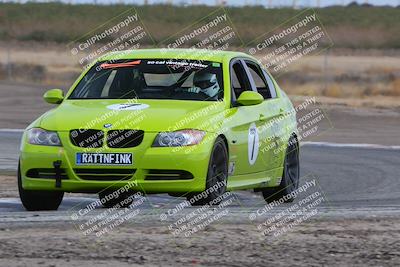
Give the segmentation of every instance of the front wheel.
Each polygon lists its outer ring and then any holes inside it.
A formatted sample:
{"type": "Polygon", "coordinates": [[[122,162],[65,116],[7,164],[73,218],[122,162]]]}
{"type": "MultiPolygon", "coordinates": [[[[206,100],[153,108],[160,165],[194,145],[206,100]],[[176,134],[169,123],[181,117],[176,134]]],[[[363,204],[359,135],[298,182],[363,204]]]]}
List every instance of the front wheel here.
{"type": "Polygon", "coordinates": [[[285,202],[291,202],[295,199],[290,194],[298,188],[300,175],[299,152],[299,145],[297,139],[293,136],[290,137],[286,152],[284,163],[284,169],[281,182],[279,186],[274,188],[265,188],[261,191],[266,202],[269,203],[276,201],[285,196],[285,202]]]}
{"type": "Polygon", "coordinates": [[[186,199],[193,205],[219,204],[221,200],[220,198],[226,191],[227,180],[228,172],[228,154],[225,142],[221,137],[218,137],[215,143],[211,153],[208,169],[206,183],[206,188],[204,192],[189,194],[186,199]]]}
{"type": "Polygon", "coordinates": [[[22,203],[26,210],[31,211],[55,210],[57,210],[62,201],[65,192],[55,191],[37,191],[25,190],[22,186],[22,179],[21,175],[20,166],[18,166],[18,189],[20,198],[22,203]]]}

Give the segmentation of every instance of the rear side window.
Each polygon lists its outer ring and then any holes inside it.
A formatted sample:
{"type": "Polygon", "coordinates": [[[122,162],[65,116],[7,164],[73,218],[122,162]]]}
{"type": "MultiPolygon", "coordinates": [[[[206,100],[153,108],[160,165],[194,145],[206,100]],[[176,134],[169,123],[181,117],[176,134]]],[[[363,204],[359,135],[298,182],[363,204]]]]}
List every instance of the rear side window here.
{"type": "Polygon", "coordinates": [[[271,97],[272,98],[276,98],[277,96],[276,89],[273,81],[272,80],[271,76],[264,70],[263,69],[264,76],[266,79],[269,89],[271,97]]]}
{"type": "Polygon", "coordinates": [[[262,72],[261,68],[256,64],[252,62],[246,62],[247,65],[250,73],[253,79],[258,92],[259,93],[265,98],[263,99],[268,99],[272,98],[270,90],[263,73],[262,72]]]}

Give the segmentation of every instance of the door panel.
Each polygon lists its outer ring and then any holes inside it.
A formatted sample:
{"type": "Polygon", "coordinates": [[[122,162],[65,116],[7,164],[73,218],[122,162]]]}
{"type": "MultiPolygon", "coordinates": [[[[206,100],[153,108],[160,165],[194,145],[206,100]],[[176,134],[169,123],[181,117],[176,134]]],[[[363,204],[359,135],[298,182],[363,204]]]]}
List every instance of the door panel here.
{"type": "MultiPolygon", "coordinates": [[[[231,122],[231,132],[234,142],[231,146],[231,159],[235,167],[234,175],[238,175],[261,172],[266,170],[264,164],[263,160],[260,156],[260,143],[264,136],[260,129],[264,122],[262,105],[254,105],[252,106],[239,106],[232,108],[232,113],[230,118],[231,122]]],[[[243,60],[237,60],[232,64],[231,71],[232,94],[235,101],[243,91],[255,91],[254,81],[249,76],[249,72],[243,60]]],[[[232,105],[236,105],[234,101],[232,105]]]]}
{"type": "Polygon", "coordinates": [[[283,129],[282,120],[281,121],[283,114],[280,105],[280,99],[276,97],[275,91],[271,91],[270,86],[260,66],[255,62],[246,59],[246,65],[250,74],[250,78],[253,82],[257,90],[265,99],[263,103],[259,105],[260,119],[259,123],[260,135],[262,139],[260,142],[260,158],[262,158],[264,170],[271,170],[282,166],[280,159],[281,157],[281,145],[280,136],[283,129]]]}
{"type": "Polygon", "coordinates": [[[257,106],[243,106],[235,108],[235,112],[232,116],[232,123],[231,132],[234,143],[231,150],[232,154],[235,158],[235,175],[237,175],[265,171],[265,167],[263,165],[263,161],[260,157],[260,143],[262,139],[259,128],[260,124],[259,119],[260,108],[258,104],[257,106]]]}

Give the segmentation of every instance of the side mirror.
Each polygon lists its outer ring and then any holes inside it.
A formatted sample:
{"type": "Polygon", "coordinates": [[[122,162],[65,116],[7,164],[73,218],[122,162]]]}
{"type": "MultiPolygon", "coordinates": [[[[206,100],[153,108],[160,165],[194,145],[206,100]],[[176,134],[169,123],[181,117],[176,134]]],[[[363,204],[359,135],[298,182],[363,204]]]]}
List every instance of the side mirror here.
{"type": "Polygon", "coordinates": [[[48,90],[43,96],[44,100],[49,103],[52,104],[60,104],[63,100],[64,99],[63,92],[61,89],[50,89],[52,90],[48,90]]]}
{"type": "Polygon", "coordinates": [[[264,100],[263,96],[260,94],[256,92],[252,91],[245,91],[241,93],[236,102],[241,105],[245,106],[256,105],[262,103],[264,100]]]}

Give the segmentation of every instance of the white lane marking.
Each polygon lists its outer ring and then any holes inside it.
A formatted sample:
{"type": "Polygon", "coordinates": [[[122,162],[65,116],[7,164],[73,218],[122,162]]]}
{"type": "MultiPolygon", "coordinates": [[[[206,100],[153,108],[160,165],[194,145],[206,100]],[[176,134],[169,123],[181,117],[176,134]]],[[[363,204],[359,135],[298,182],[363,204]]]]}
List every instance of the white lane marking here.
{"type": "MultiPolygon", "coordinates": [[[[65,197],[62,204],[73,204],[75,205],[77,203],[84,205],[86,202],[90,203],[99,199],[95,197],[65,197]]],[[[21,204],[20,198],[16,198],[10,197],[11,198],[6,197],[4,198],[0,198],[0,204],[21,204]]]]}
{"type": "Polygon", "coordinates": [[[10,132],[10,133],[14,132],[22,132],[20,133],[24,132],[25,129],[14,129],[4,128],[0,128],[0,132],[7,132],[5,133],[10,132]]]}
{"type": "Polygon", "coordinates": [[[341,143],[321,142],[312,142],[306,141],[308,142],[301,142],[301,145],[310,146],[330,147],[347,148],[358,148],[375,149],[379,149],[396,150],[400,150],[400,146],[391,146],[375,144],[355,143],[341,143]]]}
{"type": "Polygon", "coordinates": [[[0,204],[21,204],[21,202],[19,198],[0,198],[0,204]]]}

